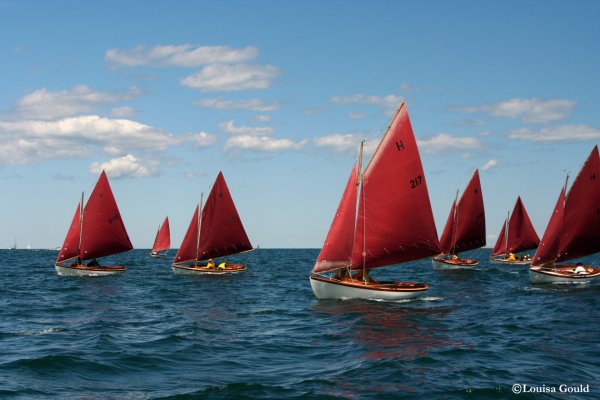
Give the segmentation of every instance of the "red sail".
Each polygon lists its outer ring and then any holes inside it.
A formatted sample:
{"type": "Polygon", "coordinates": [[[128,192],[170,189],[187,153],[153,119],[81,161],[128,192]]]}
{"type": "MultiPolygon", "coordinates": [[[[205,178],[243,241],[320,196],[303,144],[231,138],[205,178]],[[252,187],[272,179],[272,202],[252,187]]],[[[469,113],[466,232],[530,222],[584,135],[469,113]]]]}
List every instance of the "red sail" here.
{"type": "Polygon", "coordinates": [[[505,219],[500,232],[498,236],[497,240],[491,254],[493,256],[497,256],[505,254],[507,254],[506,249],[506,223],[507,223],[506,219],[505,219]]]}
{"type": "Polygon", "coordinates": [[[474,174],[462,195],[458,203],[456,213],[456,227],[452,245],[453,253],[463,252],[485,246],[486,242],[485,231],[485,219],[483,199],[478,170],[475,170],[474,174]]]}
{"type": "Polygon", "coordinates": [[[597,146],[595,146],[572,185],[566,198],[559,250],[557,261],[563,261],[586,256],[600,251],[600,159],[597,146]]]}
{"type": "Polygon", "coordinates": [[[560,239],[560,231],[562,224],[564,212],[564,208],[565,188],[563,188],[560,193],[552,215],[549,221],[548,225],[536,252],[533,260],[532,265],[540,265],[555,260],[558,252],[560,239]]]}
{"type": "Polygon", "coordinates": [[[358,216],[352,255],[352,266],[357,269],[362,267],[371,268],[395,264],[426,257],[440,253],[440,248],[427,188],[426,181],[416,142],[404,103],[396,114],[363,175],[358,206],[358,216]]]}
{"type": "Polygon", "coordinates": [[[222,173],[219,172],[202,212],[200,235],[199,260],[225,256],[253,249],[245,231],[222,173]]]}
{"type": "Polygon", "coordinates": [[[341,267],[349,265],[351,260],[354,237],[354,231],[356,215],[357,185],[357,167],[355,163],[353,167],[344,192],[333,221],[323,246],[312,272],[316,273],[329,271],[341,267]]]}
{"type": "Polygon", "coordinates": [[[199,233],[198,224],[199,224],[198,217],[198,210],[199,206],[196,206],[195,210],[186,233],[178,251],[176,255],[174,263],[181,263],[186,262],[193,261],[197,260],[198,254],[198,231],[199,233]]]}
{"type": "Polygon", "coordinates": [[[77,257],[79,257],[80,233],[80,205],[79,202],[76,211],[70,226],[63,244],[57,258],[57,262],[60,262],[77,257]]]}
{"type": "Polygon", "coordinates": [[[108,256],[133,249],[107,178],[104,170],[90,196],[84,209],[83,215],[81,248],[80,248],[82,260],[108,256]]]}
{"type": "Polygon", "coordinates": [[[508,248],[506,249],[506,253],[515,253],[536,248],[540,241],[528,215],[520,197],[518,197],[509,222],[508,237],[508,248]]]}
{"type": "Polygon", "coordinates": [[[170,230],[168,216],[167,216],[162,224],[159,229],[152,248],[152,251],[157,252],[168,250],[170,247],[170,230]]]}
{"type": "Polygon", "coordinates": [[[455,230],[455,224],[456,200],[454,200],[444,230],[440,239],[440,246],[442,253],[447,254],[451,253],[453,250],[452,246],[452,242],[453,234],[455,230]]]}

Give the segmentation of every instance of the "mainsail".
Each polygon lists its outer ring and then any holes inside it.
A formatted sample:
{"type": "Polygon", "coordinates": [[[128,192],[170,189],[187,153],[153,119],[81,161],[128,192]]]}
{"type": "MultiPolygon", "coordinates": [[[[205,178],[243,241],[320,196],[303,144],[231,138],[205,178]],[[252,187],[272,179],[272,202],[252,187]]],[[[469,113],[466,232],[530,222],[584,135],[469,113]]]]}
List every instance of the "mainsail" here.
{"type": "Polygon", "coordinates": [[[517,200],[512,213],[508,222],[508,228],[506,220],[504,223],[492,252],[492,256],[497,256],[512,253],[516,253],[536,248],[540,241],[538,236],[534,229],[520,196],[517,200]]]}
{"type": "Polygon", "coordinates": [[[219,172],[202,212],[202,216],[200,232],[199,261],[215,257],[220,257],[245,251],[252,250],[252,246],[246,233],[224,178],[222,172],[219,172]]]}
{"type": "Polygon", "coordinates": [[[428,193],[425,176],[421,162],[417,145],[405,105],[402,104],[393,119],[385,135],[371,159],[361,178],[360,197],[358,201],[358,216],[355,230],[352,254],[352,269],[381,267],[435,255],[440,252],[439,243],[428,193]]]}
{"type": "Polygon", "coordinates": [[[82,260],[97,258],[131,250],[133,247],[127,233],[105,172],[103,170],[81,214],[79,204],[58,257],[57,262],[63,261],[70,258],[78,257],[82,260]]]}
{"type": "Polygon", "coordinates": [[[451,212],[440,240],[444,245],[441,250],[446,254],[453,254],[470,250],[485,246],[486,241],[485,230],[485,218],[483,198],[478,170],[475,170],[473,176],[469,182],[456,206],[453,204],[451,212]],[[453,219],[450,218],[454,215],[453,219]]]}
{"type": "Polygon", "coordinates": [[[169,221],[167,216],[158,231],[152,249],[152,251],[157,253],[163,251],[170,249],[170,230],[169,221]]]}
{"type": "Polygon", "coordinates": [[[315,273],[324,272],[349,265],[351,260],[354,237],[354,228],[356,216],[357,186],[357,176],[358,172],[356,164],[354,164],[343,195],[337,210],[333,221],[318,258],[312,272],[315,273]]]}
{"type": "Polygon", "coordinates": [[[597,145],[594,147],[573,183],[568,193],[565,196],[566,187],[562,190],[555,209],[534,259],[533,265],[538,265],[551,261],[565,261],[586,256],[600,251],[600,158],[597,145]]]}
{"type": "Polygon", "coordinates": [[[253,249],[245,231],[222,173],[220,171],[214,184],[199,217],[198,213],[201,205],[197,206],[183,241],[175,258],[175,263],[179,263],[204,260],[238,253],[253,249]]]}

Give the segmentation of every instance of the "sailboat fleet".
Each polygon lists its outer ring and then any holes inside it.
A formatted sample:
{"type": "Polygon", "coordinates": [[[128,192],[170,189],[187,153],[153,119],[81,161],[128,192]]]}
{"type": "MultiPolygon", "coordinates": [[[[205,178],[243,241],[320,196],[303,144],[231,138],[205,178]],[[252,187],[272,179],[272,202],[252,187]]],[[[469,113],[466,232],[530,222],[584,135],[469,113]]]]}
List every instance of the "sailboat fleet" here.
{"type": "MultiPolygon", "coordinates": [[[[458,191],[442,234],[438,241],[425,175],[416,141],[405,104],[401,104],[366,167],[362,169],[363,145],[359,150],[358,163],[353,166],[329,231],[309,276],[310,285],[316,299],[363,299],[394,300],[411,298],[427,292],[429,285],[423,282],[379,281],[371,277],[371,270],[431,257],[433,268],[437,270],[474,269],[480,264],[476,259],[460,257],[460,253],[486,246],[485,214],[479,173],[476,169],[459,200],[458,191]]],[[[596,145],[570,187],[565,182],[541,242],[535,231],[520,196],[504,222],[490,257],[490,263],[513,266],[528,266],[531,283],[564,283],[587,282],[600,276],[600,267],[580,264],[558,264],[600,252],[600,158],[596,145]],[[538,248],[534,256],[517,254],[538,248]]],[[[173,272],[179,275],[219,275],[240,273],[248,268],[244,265],[226,263],[223,257],[253,250],[223,175],[219,172],[205,203],[201,194],[185,235],[171,265],[173,272]]],[[[133,249],[106,174],[103,170],[86,204],[82,195],[55,263],[57,274],[63,276],[104,276],[124,273],[126,266],[101,266],[97,259],[133,249]]],[[[150,257],[166,257],[171,245],[169,220],[167,216],[158,229],[150,257]]]]}

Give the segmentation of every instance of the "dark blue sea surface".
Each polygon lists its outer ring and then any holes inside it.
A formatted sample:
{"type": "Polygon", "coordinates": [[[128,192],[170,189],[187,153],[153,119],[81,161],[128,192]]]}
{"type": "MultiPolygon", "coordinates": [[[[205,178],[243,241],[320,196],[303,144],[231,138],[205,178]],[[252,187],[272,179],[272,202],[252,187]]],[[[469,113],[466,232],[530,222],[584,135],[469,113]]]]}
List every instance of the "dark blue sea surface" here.
{"type": "Polygon", "coordinates": [[[392,302],[355,300],[317,301],[307,279],[319,250],[281,250],[261,249],[226,259],[248,265],[248,271],[237,275],[212,277],[174,276],[170,266],[174,252],[166,259],[150,258],[147,250],[136,250],[102,260],[106,265],[112,261],[129,267],[123,275],[103,278],[58,277],[53,266],[57,251],[0,250],[0,398],[121,399],[213,399],[224,398],[379,399],[400,398],[423,399],[477,399],[600,398],[600,284],[532,286],[525,268],[509,273],[488,263],[489,248],[471,253],[483,261],[478,271],[433,271],[430,259],[373,271],[373,277],[428,282],[431,288],[427,294],[414,300],[392,302]],[[547,393],[529,392],[514,394],[511,388],[516,384],[547,393]],[[560,393],[560,385],[571,390],[586,390],[590,393],[560,393]]]}

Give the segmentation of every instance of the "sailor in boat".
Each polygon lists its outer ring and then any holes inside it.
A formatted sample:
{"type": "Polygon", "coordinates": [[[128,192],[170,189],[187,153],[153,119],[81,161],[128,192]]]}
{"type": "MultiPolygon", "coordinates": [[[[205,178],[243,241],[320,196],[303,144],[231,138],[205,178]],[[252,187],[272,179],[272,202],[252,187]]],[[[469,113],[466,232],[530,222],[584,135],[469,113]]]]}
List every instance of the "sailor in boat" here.
{"type": "Polygon", "coordinates": [[[352,279],[357,280],[361,280],[366,284],[371,283],[376,284],[380,283],[379,282],[372,278],[369,274],[369,269],[364,269],[364,275],[362,270],[359,270],[356,274],[352,275],[352,279]]]}
{"type": "Polygon", "coordinates": [[[226,269],[226,262],[224,261],[220,263],[217,268],[220,269],[226,269]]]}
{"type": "Polygon", "coordinates": [[[588,272],[586,268],[581,264],[583,263],[577,263],[576,266],[575,270],[572,272],[575,274],[588,274],[588,272]]]}
{"type": "Polygon", "coordinates": [[[215,265],[212,258],[210,259],[209,259],[207,264],[205,268],[210,269],[214,269],[215,267],[215,265]]]}
{"type": "Polygon", "coordinates": [[[100,267],[100,265],[96,259],[95,258],[91,260],[87,265],[89,267],[100,267]]]}
{"type": "Polygon", "coordinates": [[[513,253],[509,253],[509,257],[508,255],[507,261],[516,261],[515,255],[513,253]]]}

